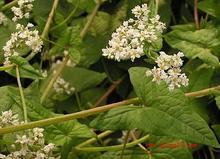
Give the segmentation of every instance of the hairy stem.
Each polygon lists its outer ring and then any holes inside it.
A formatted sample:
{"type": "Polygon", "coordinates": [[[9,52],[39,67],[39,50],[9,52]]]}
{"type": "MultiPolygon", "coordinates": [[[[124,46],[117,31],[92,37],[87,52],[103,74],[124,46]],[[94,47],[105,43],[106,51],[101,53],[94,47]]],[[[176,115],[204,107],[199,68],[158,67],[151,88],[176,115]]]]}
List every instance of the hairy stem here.
{"type": "Polygon", "coordinates": [[[41,127],[53,124],[55,124],[71,120],[79,118],[83,118],[89,116],[99,113],[104,112],[117,107],[130,104],[134,104],[139,102],[139,99],[137,98],[132,98],[134,99],[125,100],[121,102],[111,104],[95,108],[91,109],[85,110],[78,112],[66,115],[63,115],[51,118],[40,120],[23,124],[19,125],[11,126],[4,128],[0,128],[0,135],[4,134],[9,133],[15,132],[23,130],[30,129],[37,127],[41,127]]]}
{"type": "Polygon", "coordinates": [[[45,26],[43,32],[41,36],[42,38],[46,38],[48,34],[50,27],[50,26],[52,22],[53,17],[55,13],[56,9],[58,5],[59,0],[54,0],[52,8],[50,12],[45,26]]]}
{"type": "MultiPolygon", "coordinates": [[[[120,144],[122,145],[109,146],[101,147],[81,147],[83,148],[76,147],[76,150],[81,151],[91,152],[95,152],[110,151],[120,151],[124,146],[124,144],[120,144]]],[[[147,135],[135,141],[128,143],[127,143],[126,147],[129,148],[133,147],[139,144],[140,143],[142,143],[146,141],[149,137],[149,135],[147,135]]]]}
{"type": "Polygon", "coordinates": [[[198,10],[198,0],[194,0],[194,17],[196,29],[199,29],[200,28],[199,23],[198,10]]]}
{"type": "Polygon", "coordinates": [[[21,98],[22,105],[23,109],[24,119],[25,123],[27,123],[27,107],[25,101],[24,95],[21,83],[20,78],[19,68],[20,67],[16,66],[16,73],[17,81],[18,85],[21,98]]]}
{"type": "Polygon", "coordinates": [[[15,5],[17,4],[18,0],[15,0],[11,1],[11,2],[4,5],[1,9],[1,11],[4,11],[9,9],[15,5]]]}

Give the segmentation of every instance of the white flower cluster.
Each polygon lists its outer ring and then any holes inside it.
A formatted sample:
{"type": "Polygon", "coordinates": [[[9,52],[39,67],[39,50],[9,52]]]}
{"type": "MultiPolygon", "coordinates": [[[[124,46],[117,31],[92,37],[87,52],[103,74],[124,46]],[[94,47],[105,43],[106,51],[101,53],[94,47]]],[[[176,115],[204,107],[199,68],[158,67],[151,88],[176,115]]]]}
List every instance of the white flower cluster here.
{"type": "Polygon", "coordinates": [[[4,65],[8,65],[11,64],[10,59],[11,56],[18,56],[19,54],[16,49],[17,49],[22,46],[25,45],[31,49],[33,53],[34,51],[35,53],[40,52],[43,44],[43,42],[41,39],[37,30],[32,30],[30,29],[34,26],[32,25],[34,24],[28,23],[26,27],[24,25],[18,24],[16,26],[17,32],[11,34],[11,38],[7,41],[5,46],[3,47],[4,55],[5,58],[4,65]]]}
{"type": "MultiPolygon", "coordinates": [[[[176,53],[178,54],[171,55],[167,55],[165,52],[161,51],[159,56],[156,61],[158,68],[156,67],[153,68],[150,72],[153,76],[153,80],[151,81],[154,81],[159,84],[160,84],[161,81],[165,81],[168,85],[169,90],[173,90],[176,86],[179,87],[182,85],[185,86],[187,86],[189,81],[185,73],[181,73],[181,69],[180,68],[183,64],[181,57],[184,57],[184,54],[181,52],[176,53]]],[[[145,73],[149,76],[149,72],[145,73]]]]}
{"type": "Polygon", "coordinates": [[[0,25],[6,25],[8,20],[7,19],[5,15],[1,12],[0,13],[0,25]]]}
{"type": "Polygon", "coordinates": [[[52,157],[54,156],[53,153],[55,146],[54,144],[50,143],[46,145],[45,144],[43,132],[45,130],[41,128],[34,128],[31,132],[27,133],[29,135],[17,135],[16,139],[15,144],[12,145],[12,149],[16,150],[14,151],[10,154],[6,156],[7,155],[0,154],[0,159],[55,159],[60,157],[52,157]]]}
{"type": "Polygon", "coordinates": [[[142,6],[137,6],[131,10],[134,15],[135,19],[129,19],[128,21],[124,21],[122,25],[115,30],[117,31],[112,34],[112,38],[109,42],[109,46],[104,49],[102,49],[103,54],[102,55],[110,59],[114,59],[118,61],[123,60],[131,59],[132,62],[136,58],[140,58],[143,54],[144,56],[144,43],[151,43],[158,39],[158,36],[162,33],[165,28],[165,24],[159,21],[160,17],[159,15],[153,16],[149,15],[150,11],[148,8],[147,4],[143,4],[142,6]]]}
{"type": "Polygon", "coordinates": [[[13,114],[12,110],[10,110],[2,112],[1,116],[0,117],[0,128],[5,127],[11,125],[15,125],[19,124],[18,115],[19,114],[13,114]]]}
{"type": "Polygon", "coordinates": [[[29,13],[33,8],[33,4],[31,3],[35,0],[18,0],[18,7],[12,7],[11,9],[14,14],[14,18],[13,16],[12,20],[15,21],[22,19],[24,16],[24,18],[28,18],[30,17],[30,13],[29,13]]]}
{"type": "Polygon", "coordinates": [[[65,81],[63,78],[59,77],[58,77],[56,81],[54,82],[53,87],[56,93],[62,94],[65,93],[68,95],[72,94],[75,90],[75,88],[71,86],[69,82],[65,81]]]}

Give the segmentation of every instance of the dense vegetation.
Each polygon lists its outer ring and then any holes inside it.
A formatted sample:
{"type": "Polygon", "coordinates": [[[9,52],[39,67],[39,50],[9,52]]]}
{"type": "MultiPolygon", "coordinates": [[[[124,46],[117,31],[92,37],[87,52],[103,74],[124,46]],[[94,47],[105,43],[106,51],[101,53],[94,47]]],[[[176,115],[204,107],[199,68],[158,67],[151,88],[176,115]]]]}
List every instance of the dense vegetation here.
{"type": "Polygon", "coordinates": [[[220,65],[219,61],[220,41],[220,2],[216,0],[96,0],[0,0],[0,116],[0,159],[53,159],[57,158],[66,159],[220,159],[219,149],[220,125],[220,65]]]}

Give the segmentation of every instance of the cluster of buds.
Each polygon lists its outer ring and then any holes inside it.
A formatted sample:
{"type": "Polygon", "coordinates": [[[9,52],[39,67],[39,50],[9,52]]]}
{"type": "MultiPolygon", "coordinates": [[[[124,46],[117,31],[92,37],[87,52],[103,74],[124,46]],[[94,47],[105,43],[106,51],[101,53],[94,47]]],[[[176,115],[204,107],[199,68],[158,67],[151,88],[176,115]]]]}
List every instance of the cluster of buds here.
{"type": "Polygon", "coordinates": [[[35,0],[18,0],[18,7],[12,7],[11,9],[14,14],[14,18],[13,16],[12,20],[15,21],[19,20],[23,18],[28,18],[30,17],[30,13],[29,13],[33,8],[33,4],[31,3],[35,0]]]}
{"type": "Polygon", "coordinates": [[[37,30],[32,30],[30,29],[34,26],[32,25],[34,24],[28,23],[26,27],[24,25],[18,24],[16,26],[17,32],[11,34],[11,38],[7,41],[5,46],[3,47],[4,55],[5,58],[4,65],[8,65],[11,64],[10,59],[11,56],[18,56],[19,54],[17,51],[21,46],[25,46],[29,47],[32,51],[33,52],[37,53],[37,52],[41,51],[42,45],[43,45],[43,41],[41,39],[37,30]]]}
{"type": "Polygon", "coordinates": [[[123,22],[123,25],[122,25],[115,30],[117,31],[112,34],[112,38],[109,42],[109,46],[104,49],[102,49],[103,54],[102,55],[110,59],[114,59],[118,61],[123,60],[131,59],[132,62],[136,58],[140,58],[143,54],[144,56],[144,44],[146,43],[150,44],[158,39],[158,38],[161,34],[165,28],[165,24],[159,21],[160,17],[159,15],[154,16],[150,15],[150,11],[146,3],[141,6],[136,6],[136,7],[132,9],[132,14],[133,12],[135,18],[134,19],[130,18],[129,20],[123,22]]]}
{"type": "Polygon", "coordinates": [[[181,57],[184,57],[184,55],[182,52],[178,52],[177,54],[172,55],[168,55],[164,52],[162,51],[161,50],[160,55],[156,60],[157,66],[159,67],[154,67],[149,73],[149,71],[145,74],[149,75],[149,74],[153,75],[153,81],[159,84],[160,84],[161,81],[165,81],[168,85],[169,90],[173,90],[176,87],[180,87],[181,85],[186,86],[187,86],[189,81],[185,73],[181,73],[181,68],[180,68],[183,64],[181,57]]]}

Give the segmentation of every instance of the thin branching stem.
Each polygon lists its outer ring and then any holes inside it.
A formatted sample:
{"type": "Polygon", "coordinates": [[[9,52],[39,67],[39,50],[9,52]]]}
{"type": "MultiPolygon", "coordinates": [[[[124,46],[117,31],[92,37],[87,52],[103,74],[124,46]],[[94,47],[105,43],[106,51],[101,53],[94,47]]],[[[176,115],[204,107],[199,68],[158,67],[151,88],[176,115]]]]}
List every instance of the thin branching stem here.
{"type": "MultiPolygon", "coordinates": [[[[124,144],[120,144],[120,145],[111,146],[97,147],[76,147],[76,150],[81,151],[92,152],[96,152],[111,151],[120,151],[124,146],[124,144]]],[[[149,139],[150,136],[148,135],[145,136],[137,140],[133,141],[129,143],[127,143],[126,147],[129,148],[133,147],[139,144],[139,143],[143,143],[144,142],[148,139],[149,139]]]]}
{"type": "Polygon", "coordinates": [[[23,90],[22,85],[20,79],[19,66],[16,66],[16,73],[17,81],[18,85],[21,98],[21,99],[23,110],[24,120],[26,124],[27,122],[27,108],[26,104],[23,90]]]}

